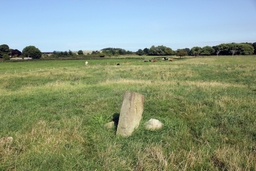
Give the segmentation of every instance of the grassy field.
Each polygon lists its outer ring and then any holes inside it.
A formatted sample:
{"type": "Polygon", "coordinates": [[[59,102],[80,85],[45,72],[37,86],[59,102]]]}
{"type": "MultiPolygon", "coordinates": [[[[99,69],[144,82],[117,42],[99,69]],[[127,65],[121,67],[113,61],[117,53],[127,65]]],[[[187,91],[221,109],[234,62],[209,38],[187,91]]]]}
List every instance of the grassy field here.
{"type": "Polygon", "coordinates": [[[37,61],[19,62],[0,62],[0,170],[38,170],[42,171],[49,170],[114,170],[119,171],[128,170],[145,171],[174,170],[256,170],[256,56],[239,56],[237,57],[214,57],[174,59],[174,62],[162,61],[152,63],[144,62],[140,59],[119,59],[89,60],[89,65],[85,67],[84,60],[37,61]],[[128,138],[117,137],[114,130],[109,130],[104,127],[105,123],[111,121],[113,114],[119,114],[123,96],[125,91],[137,92],[145,96],[143,119],[138,129],[128,138]],[[163,129],[156,131],[146,131],[142,125],[151,118],[159,119],[164,124],[163,129]],[[7,137],[13,137],[13,141],[8,140],[7,137]],[[115,65],[120,62],[120,66],[115,65]]]}

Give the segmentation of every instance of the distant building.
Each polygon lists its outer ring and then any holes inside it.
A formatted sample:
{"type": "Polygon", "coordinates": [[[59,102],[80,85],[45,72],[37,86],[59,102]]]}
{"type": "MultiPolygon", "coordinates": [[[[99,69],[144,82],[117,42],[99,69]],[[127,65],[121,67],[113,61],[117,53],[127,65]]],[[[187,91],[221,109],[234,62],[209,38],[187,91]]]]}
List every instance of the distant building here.
{"type": "MultiPolygon", "coordinates": [[[[90,54],[94,51],[91,50],[82,50],[84,55],[90,54]]],[[[73,51],[74,54],[78,55],[78,51],[73,51]]]]}
{"type": "Polygon", "coordinates": [[[54,53],[52,52],[41,52],[42,55],[44,55],[50,56],[54,53]]]}
{"type": "Polygon", "coordinates": [[[12,49],[10,50],[11,54],[11,57],[18,57],[22,54],[21,51],[20,51],[16,49],[12,49]]]}

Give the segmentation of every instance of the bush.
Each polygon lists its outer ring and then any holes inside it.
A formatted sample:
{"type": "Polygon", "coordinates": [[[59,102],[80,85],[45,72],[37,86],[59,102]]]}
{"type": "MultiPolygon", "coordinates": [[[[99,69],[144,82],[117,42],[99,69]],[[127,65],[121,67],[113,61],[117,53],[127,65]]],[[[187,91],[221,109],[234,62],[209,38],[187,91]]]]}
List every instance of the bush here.
{"type": "Polygon", "coordinates": [[[82,50],[79,50],[78,53],[78,55],[84,55],[82,50]]]}
{"type": "Polygon", "coordinates": [[[2,57],[6,54],[9,55],[10,54],[10,50],[8,45],[4,44],[3,44],[1,45],[0,46],[0,58],[4,58],[2,57]]]}
{"type": "Polygon", "coordinates": [[[6,60],[10,60],[10,58],[8,54],[4,54],[3,56],[3,60],[6,61],[6,60]]]}
{"type": "Polygon", "coordinates": [[[34,46],[28,46],[24,48],[22,52],[22,53],[24,57],[30,57],[34,59],[40,59],[42,55],[41,51],[37,48],[34,46]]]}

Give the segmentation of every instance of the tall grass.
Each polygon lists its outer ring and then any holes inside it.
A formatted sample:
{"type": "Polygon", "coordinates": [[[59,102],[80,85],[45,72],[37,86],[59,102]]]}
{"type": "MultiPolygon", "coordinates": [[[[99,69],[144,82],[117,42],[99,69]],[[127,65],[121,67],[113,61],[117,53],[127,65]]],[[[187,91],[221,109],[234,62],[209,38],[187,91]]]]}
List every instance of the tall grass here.
{"type": "Polygon", "coordinates": [[[0,170],[139,170],[256,170],[256,79],[256,58],[252,56],[242,57],[217,57],[176,59],[172,62],[168,61],[159,61],[155,63],[144,62],[140,59],[123,59],[89,60],[89,66],[84,66],[84,60],[12,62],[0,63],[0,170]],[[145,95],[145,104],[143,118],[139,127],[129,138],[116,137],[114,129],[109,130],[104,127],[105,123],[111,121],[113,115],[119,113],[124,91],[134,91],[145,95]],[[146,131],[142,124],[151,118],[156,118],[163,122],[163,129],[158,131],[146,131]],[[7,137],[13,137],[13,142],[7,141],[7,137]],[[122,64],[118,67],[116,63],[122,64]]]}

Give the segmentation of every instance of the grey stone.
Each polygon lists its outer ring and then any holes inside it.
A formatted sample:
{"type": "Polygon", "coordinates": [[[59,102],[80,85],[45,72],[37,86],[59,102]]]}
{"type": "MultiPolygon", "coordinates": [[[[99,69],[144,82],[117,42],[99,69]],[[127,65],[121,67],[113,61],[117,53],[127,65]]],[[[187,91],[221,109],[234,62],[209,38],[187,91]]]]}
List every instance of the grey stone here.
{"type": "Polygon", "coordinates": [[[105,124],[104,127],[106,127],[108,129],[113,129],[114,127],[114,121],[112,121],[110,122],[105,124]]]}
{"type": "Polygon", "coordinates": [[[144,96],[138,93],[132,92],[125,92],[123,99],[118,123],[117,130],[116,134],[121,136],[126,137],[130,136],[133,132],[139,125],[142,118],[142,114],[144,109],[144,96]]]}
{"type": "Polygon", "coordinates": [[[161,129],[163,125],[159,120],[155,119],[152,119],[152,118],[144,124],[145,128],[148,130],[156,130],[161,129]]]}

